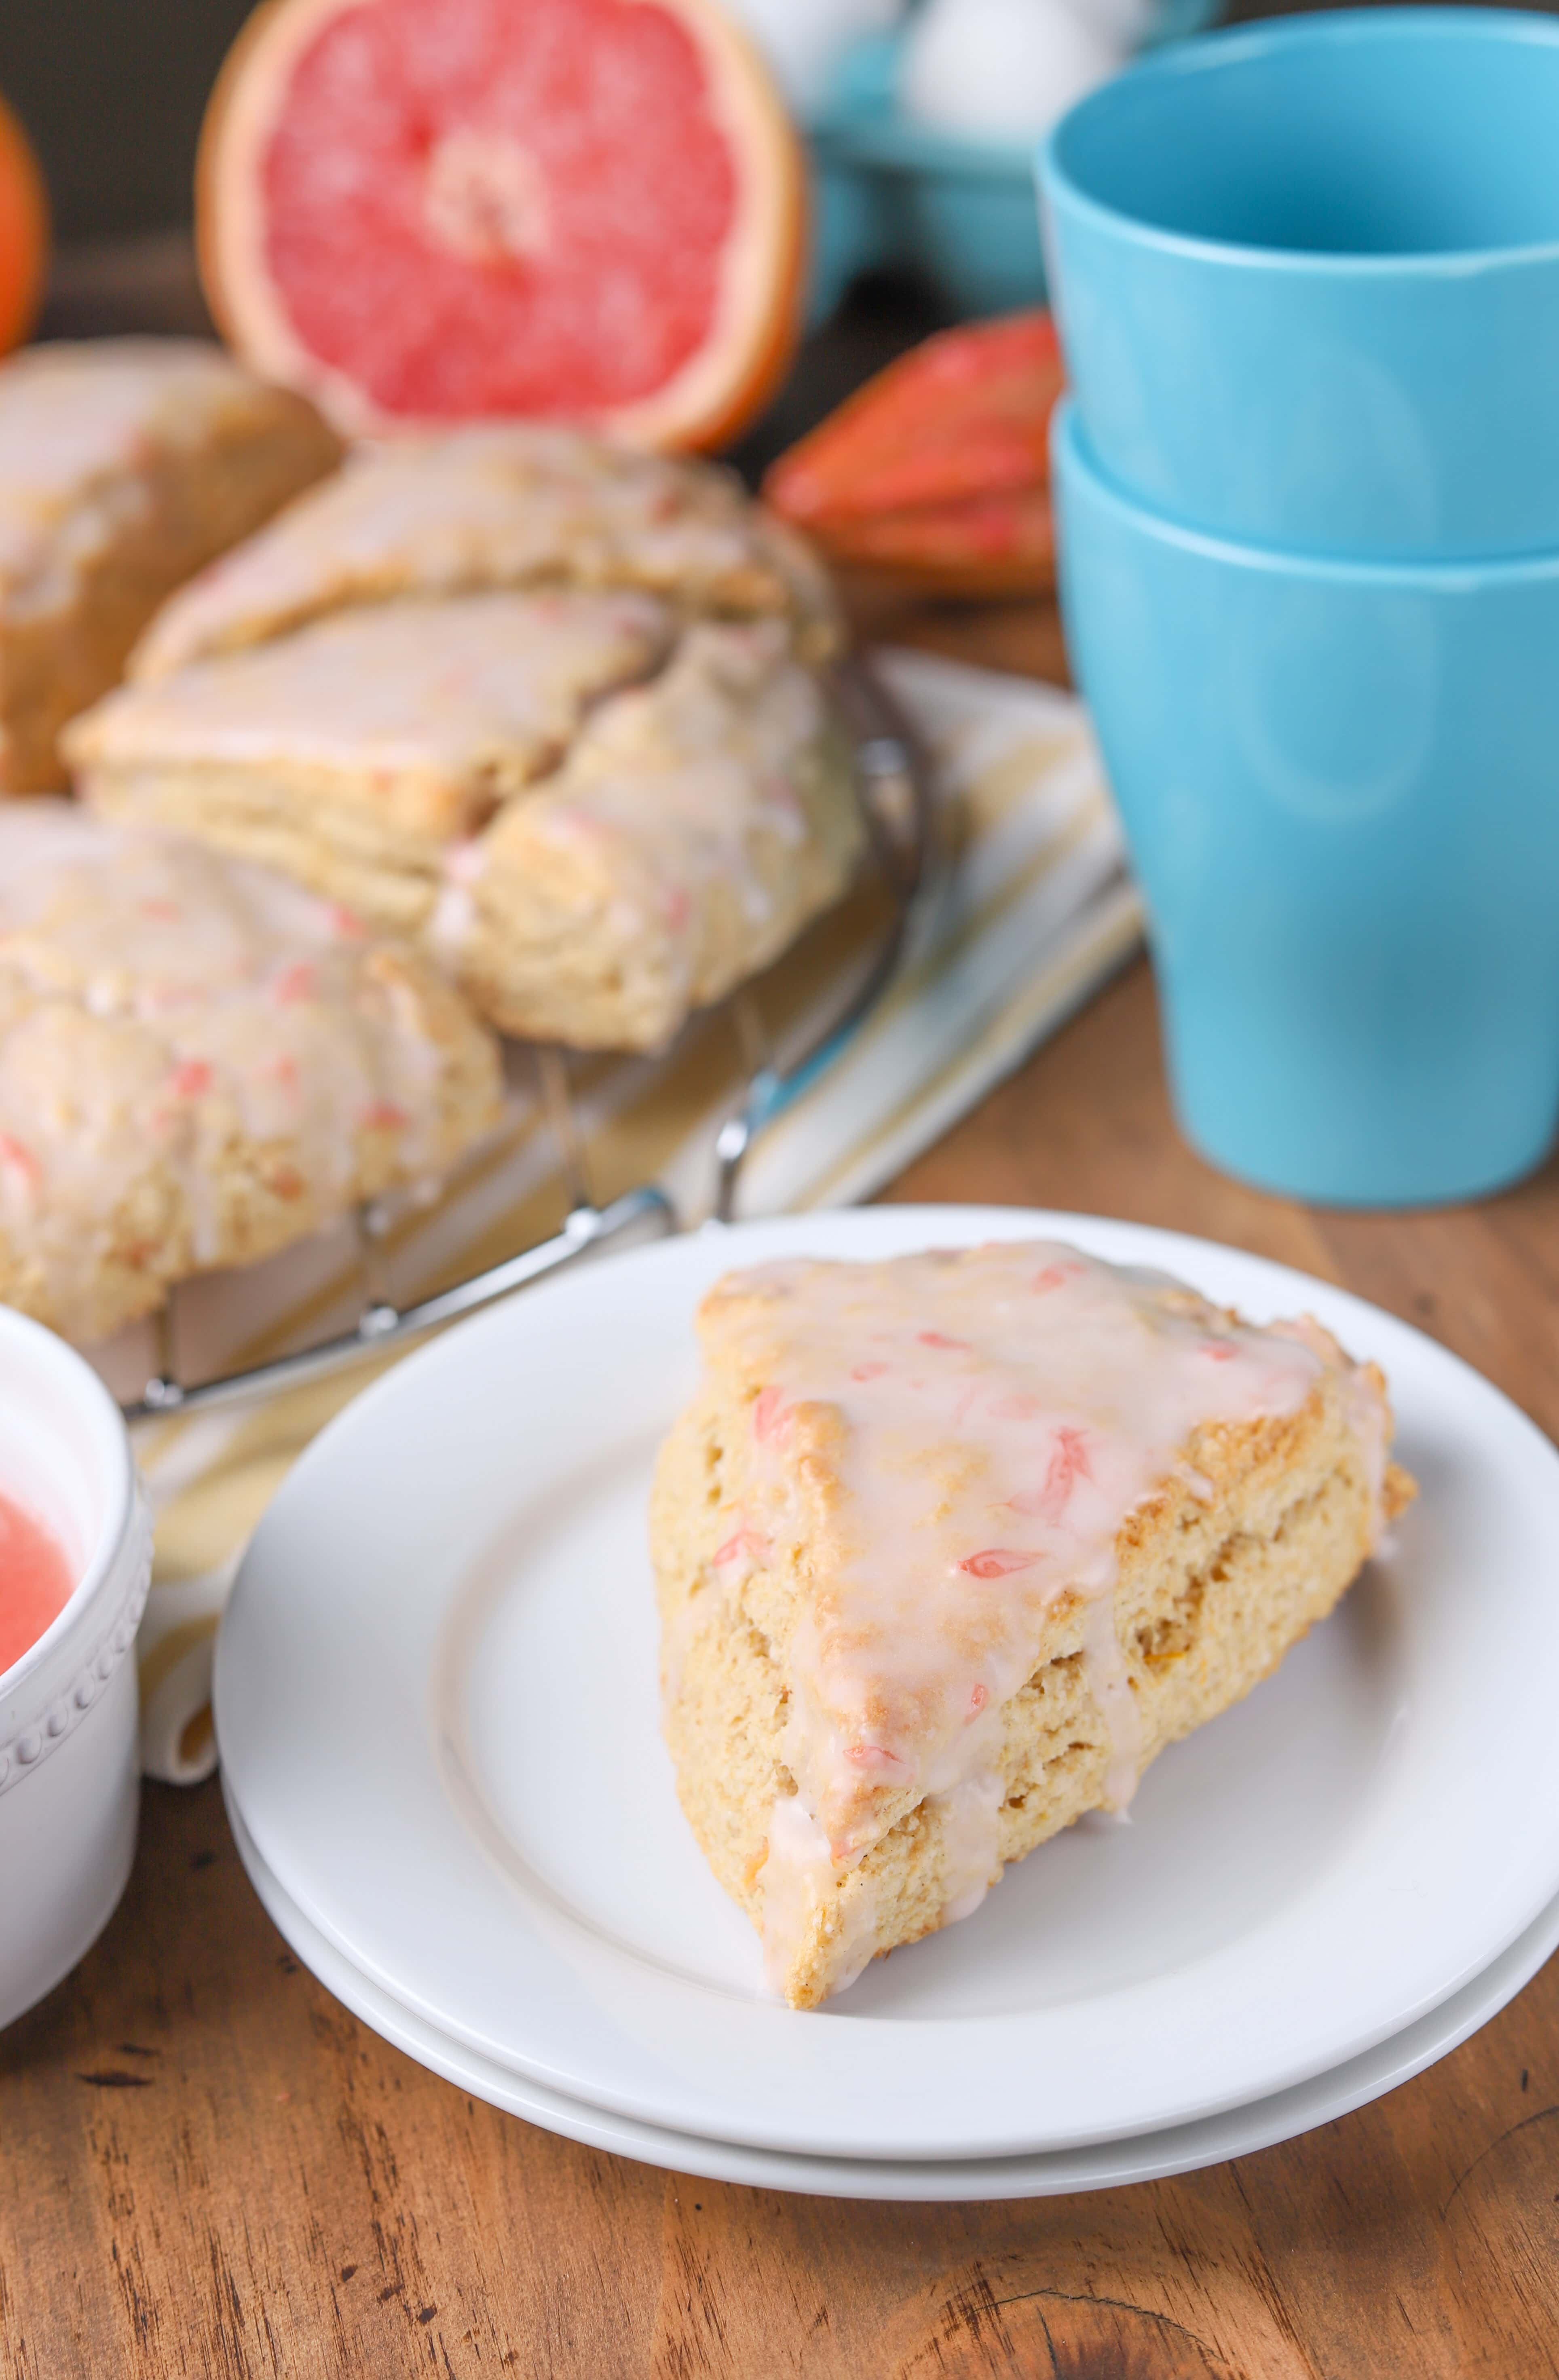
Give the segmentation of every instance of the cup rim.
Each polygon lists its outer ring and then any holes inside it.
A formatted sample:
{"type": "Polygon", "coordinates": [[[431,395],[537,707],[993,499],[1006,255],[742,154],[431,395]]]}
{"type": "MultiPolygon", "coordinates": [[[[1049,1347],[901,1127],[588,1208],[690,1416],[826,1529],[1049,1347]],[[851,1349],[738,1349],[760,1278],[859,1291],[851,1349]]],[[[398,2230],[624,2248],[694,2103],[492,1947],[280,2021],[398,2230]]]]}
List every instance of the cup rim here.
{"type": "Polygon", "coordinates": [[[92,1366],[57,1334],[14,1309],[0,1305],[0,1350],[19,1353],[23,1366],[51,1372],[74,1401],[91,1434],[95,1456],[109,1485],[102,1525],[69,1597],[48,1626],[7,1670],[0,1670],[0,1697],[7,1698],[46,1663],[116,1568],[136,1510],[136,1472],[128,1431],[116,1404],[92,1366]]]}
{"type": "Polygon", "coordinates": [[[1217,30],[1155,50],[1078,101],[1055,125],[1035,153],[1035,172],[1044,199],[1139,247],[1214,267],[1346,279],[1394,277],[1413,280],[1465,278],[1475,273],[1545,266],[1559,261],[1559,238],[1493,246],[1376,253],[1274,247],[1172,230],[1090,194],[1070,173],[1060,153],[1072,128],[1088,115],[1107,114],[1123,90],[1147,79],[1164,82],[1214,71],[1223,60],[1302,48],[1341,48],[1364,39],[1407,42],[1478,35],[1491,45],[1559,47],[1559,18],[1521,8],[1422,5],[1336,9],[1217,30]]]}
{"type": "Polygon", "coordinates": [[[1091,497],[1156,541],[1229,566],[1291,578],[1308,578],[1345,587],[1391,589],[1452,598],[1468,596],[1496,587],[1559,585],[1559,549],[1509,555],[1394,559],[1336,554],[1239,539],[1195,525],[1148,502],[1112,475],[1090,446],[1075,397],[1066,394],[1054,409],[1050,437],[1054,478],[1061,478],[1060,465],[1088,485],[1091,497]]]}

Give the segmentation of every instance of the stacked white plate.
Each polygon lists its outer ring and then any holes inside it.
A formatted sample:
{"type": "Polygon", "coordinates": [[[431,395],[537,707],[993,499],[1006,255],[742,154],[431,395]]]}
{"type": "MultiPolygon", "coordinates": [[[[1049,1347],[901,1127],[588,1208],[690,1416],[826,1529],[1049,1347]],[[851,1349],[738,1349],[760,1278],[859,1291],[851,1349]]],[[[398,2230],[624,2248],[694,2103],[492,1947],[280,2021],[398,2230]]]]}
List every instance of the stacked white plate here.
{"type": "Polygon", "coordinates": [[[372,1387],[316,1442],[273,1504],[244,1563],[217,1649],[216,1710],[228,1804],[243,1860],[274,1920],[304,1961],[375,2030],[465,2089],[566,2136],[709,2179],[863,2198],[972,2199],[1068,2192],[1172,2173],[1251,2152],[1347,2111],[1418,2072],[1502,2008],[1559,1943],[1559,1455],[1499,1392],[1424,1336],[1346,1293],[1243,1253],[1116,1221],[1011,1209],[892,1208],[710,1231],[585,1269],[461,1327],[372,1387]],[[680,1815],[658,1730],[656,1633],[643,1519],[654,1449],[695,1380],[692,1314],[702,1290],[730,1267],[796,1252],[860,1257],[1017,1236],[1068,1239],[1112,1261],[1154,1265],[1262,1320],[1309,1310],[1391,1380],[1401,1455],[1421,1483],[1395,1549],[1256,1693],[1148,1771],[1127,1825],[1090,1818],[1012,1871],[972,1919],[885,1961],[824,2010],[797,2015],[766,1995],[751,1930],[713,1880],[680,1815]]]}

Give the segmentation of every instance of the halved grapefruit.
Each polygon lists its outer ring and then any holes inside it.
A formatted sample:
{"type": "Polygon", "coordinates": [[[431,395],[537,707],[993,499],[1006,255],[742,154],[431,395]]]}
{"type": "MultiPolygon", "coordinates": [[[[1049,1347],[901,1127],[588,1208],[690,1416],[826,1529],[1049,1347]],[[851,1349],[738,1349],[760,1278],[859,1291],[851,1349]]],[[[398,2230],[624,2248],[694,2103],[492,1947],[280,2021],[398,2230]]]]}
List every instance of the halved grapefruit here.
{"type": "Polygon", "coordinates": [[[352,433],[512,415],[574,419],[647,447],[707,448],[727,440],[761,407],[787,366],[798,332],[805,234],[804,176],[798,142],[768,71],[714,0],[270,0],[247,23],[219,78],[202,135],[196,190],[202,273],[213,310],[234,345],[260,371],[306,392],[352,433]]]}

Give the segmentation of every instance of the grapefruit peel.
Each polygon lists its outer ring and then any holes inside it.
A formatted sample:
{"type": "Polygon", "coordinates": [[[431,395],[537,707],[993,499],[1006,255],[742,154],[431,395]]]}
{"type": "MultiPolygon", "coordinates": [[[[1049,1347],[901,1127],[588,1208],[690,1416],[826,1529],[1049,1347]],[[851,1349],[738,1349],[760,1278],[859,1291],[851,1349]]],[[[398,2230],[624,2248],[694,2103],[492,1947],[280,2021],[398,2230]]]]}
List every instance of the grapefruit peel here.
{"type": "Polygon", "coordinates": [[[836,562],[887,571],[927,591],[983,597],[1047,589],[1054,581],[1054,528],[1049,492],[1048,423],[1064,376],[1058,344],[1049,314],[1032,311],[940,333],[888,365],[774,463],[763,492],[773,509],[810,533],[836,562]]]}

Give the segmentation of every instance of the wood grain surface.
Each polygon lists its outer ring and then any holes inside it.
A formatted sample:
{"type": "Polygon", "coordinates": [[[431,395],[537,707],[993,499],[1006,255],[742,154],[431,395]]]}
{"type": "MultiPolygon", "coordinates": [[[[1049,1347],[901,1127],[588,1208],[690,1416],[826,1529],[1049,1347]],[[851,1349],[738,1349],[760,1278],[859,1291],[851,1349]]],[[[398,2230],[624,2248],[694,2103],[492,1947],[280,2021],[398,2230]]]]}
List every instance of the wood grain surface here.
{"type": "MultiPolygon", "coordinates": [[[[345,2011],[292,1958],[246,1884],[213,1784],[192,1793],[148,1788],[140,1857],[125,1904],[76,1975],[0,2038],[0,2367],[24,2380],[94,2375],[521,2374],[664,2380],[962,2380],[996,2374],[1052,2380],[1514,2380],[1559,2373],[1559,1961],[1459,2052],[1378,2104],[1290,2143],[1183,2180],[1065,2199],[940,2208],[823,2202],[688,2180],[568,2144],[477,2103],[394,2052],[345,2011]]],[[[895,1196],[1072,1206],[1208,1233],[1339,1281],[1429,1330],[1504,1386],[1550,1433],[1559,1433],[1559,1169],[1482,1208],[1405,1218],[1318,1213],[1247,1191],[1211,1172],[1178,1141],[1165,1103],[1149,972],[1137,965],[901,1181],[895,1196]]],[[[980,620],[897,623],[943,648],[1037,668],[1055,650],[1054,622],[1017,612],[980,620]]]]}

